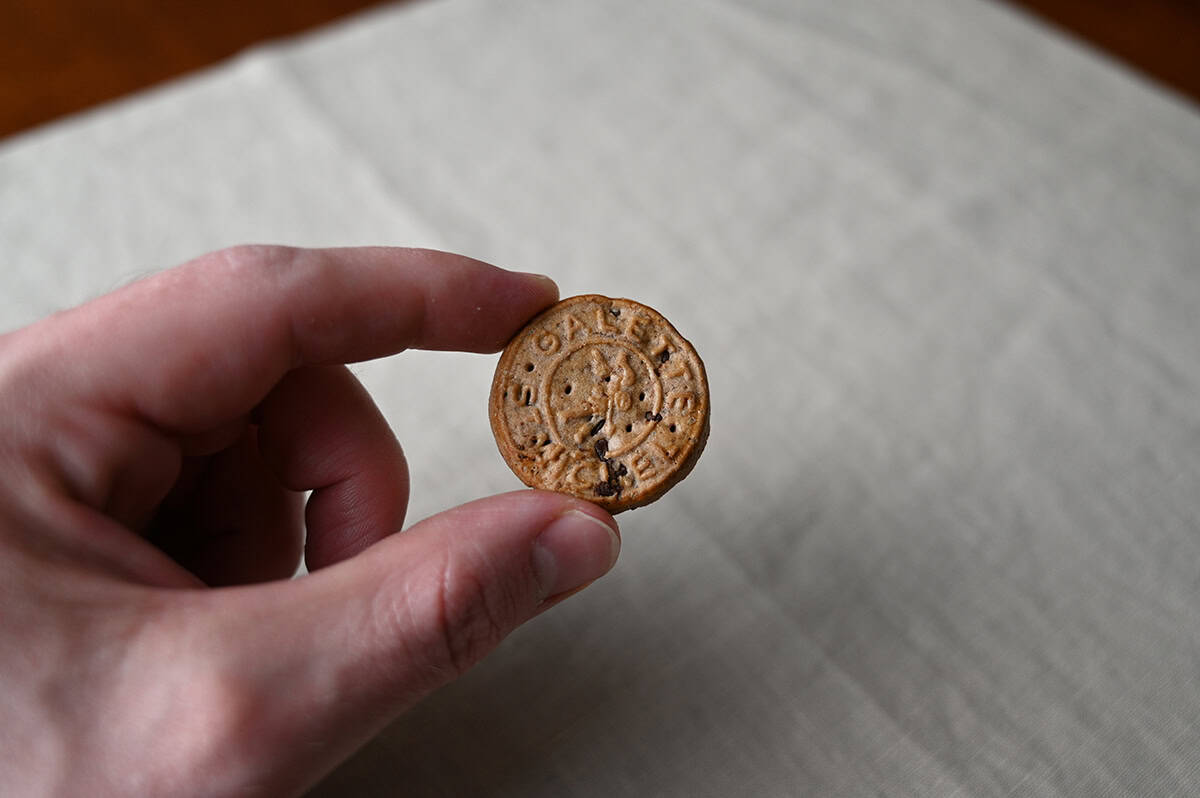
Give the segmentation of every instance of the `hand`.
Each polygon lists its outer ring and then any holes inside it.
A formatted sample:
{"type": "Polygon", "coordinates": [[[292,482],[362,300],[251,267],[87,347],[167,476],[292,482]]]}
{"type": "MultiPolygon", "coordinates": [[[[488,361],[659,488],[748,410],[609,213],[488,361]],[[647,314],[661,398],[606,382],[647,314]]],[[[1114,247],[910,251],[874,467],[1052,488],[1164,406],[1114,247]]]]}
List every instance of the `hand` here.
{"type": "Polygon", "coordinates": [[[496,352],[526,319],[557,298],[553,282],[442,253],[396,249],[302,250],[240,247],[210,255],[0,338],[0,783],[10,795],[286,795],[306,788],[418,698],[462,673],[523,622],[610,569],[619,546],[615,523],[604,510],[562,495],[527,490],[477,501],[422,521],[401,535],[408,485],[404,456],[383,417],[343,363],[389,355],[408,347],[496,352]],[[290,581],[302,551],[311,574],[290,581]]]}

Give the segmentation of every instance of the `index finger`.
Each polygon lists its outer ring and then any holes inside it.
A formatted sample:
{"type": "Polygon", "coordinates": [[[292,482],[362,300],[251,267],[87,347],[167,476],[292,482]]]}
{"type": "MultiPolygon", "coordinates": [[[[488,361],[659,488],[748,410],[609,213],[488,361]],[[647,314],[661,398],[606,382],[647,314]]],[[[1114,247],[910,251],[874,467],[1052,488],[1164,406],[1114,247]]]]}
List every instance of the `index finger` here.
{"type": "Polygon", "coordinates": [[[409,348],[490,352],[499,350],[523,322],[557,298],[557,289],[547,277],[506,271],[466,257],[428,250],[381,248],[306,250],[281,247],[241,247],[215,252],[133,284],[45,322],[49,335],[33,336],[51,344],[57,361],[71,364],[59,374],[59,388],[101,402],[106,408],[126,411],[167,430],[184,433],[208,429],[249,412],[287,371],[301,364],[346,363],[380,357],[409,348]]]}

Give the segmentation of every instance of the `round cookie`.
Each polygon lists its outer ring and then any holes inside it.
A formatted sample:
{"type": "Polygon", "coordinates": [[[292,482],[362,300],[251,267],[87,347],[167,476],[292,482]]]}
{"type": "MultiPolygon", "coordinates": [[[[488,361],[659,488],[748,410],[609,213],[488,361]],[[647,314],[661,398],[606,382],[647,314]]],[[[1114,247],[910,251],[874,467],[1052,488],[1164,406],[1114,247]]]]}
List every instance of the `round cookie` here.
{"type": "Polygon", "coordinates": [[[690,343],[657,311],[631,300],[587,295],[567,298],[540,314],[512,339],[500,357],[490,393],[489,416],[499,450],[514,473],[528,486],[567,493],[593,502],[614,513],[652,503],[690,472],[706,443],[709,430],[709,393],[704,365],[690,343]]]}

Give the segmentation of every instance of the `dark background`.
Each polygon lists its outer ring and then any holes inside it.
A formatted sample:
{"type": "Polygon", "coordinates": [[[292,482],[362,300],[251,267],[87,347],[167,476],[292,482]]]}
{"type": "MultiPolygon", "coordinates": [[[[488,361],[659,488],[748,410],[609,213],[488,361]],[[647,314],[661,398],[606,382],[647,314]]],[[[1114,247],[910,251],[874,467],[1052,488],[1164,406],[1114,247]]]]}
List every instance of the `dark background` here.
{"type": "MultiPolygon", "coordinates": [[[[377,3],[370,0],[210,0],[199,4],[193,0],[1,0],[0,5],[0,136],[5,136],[221,60],[256,42],[306,30],[377,3]]],[[[1200,102],[1200,0],[1012,0],[1012,4],[1049,22],[1196,102],[1200,102]]]]}

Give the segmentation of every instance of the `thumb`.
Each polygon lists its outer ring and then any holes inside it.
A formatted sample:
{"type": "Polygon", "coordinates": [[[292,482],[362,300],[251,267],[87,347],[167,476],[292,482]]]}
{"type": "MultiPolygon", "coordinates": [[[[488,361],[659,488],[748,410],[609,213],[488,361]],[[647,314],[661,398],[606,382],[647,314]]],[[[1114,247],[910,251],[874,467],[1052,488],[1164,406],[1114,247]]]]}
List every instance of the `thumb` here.
{"type": "Polygon", "coordinates": [[[253,711],[231,720],[241,737],[253,736],[257,765],[273,759],[290,786],[302,788],[321,776],[422,696],[461,675],[520,624],[610,570],[620,546],[615,520],[597,506],[558,494],[526,490],[476,501],[431,517],[403,533],[384,539],[359,555],[294,581],[215,592],[212,600],[233,603],[205,614],[221,628],[210,631],[227,673],[236,673],[253,711]]]}

